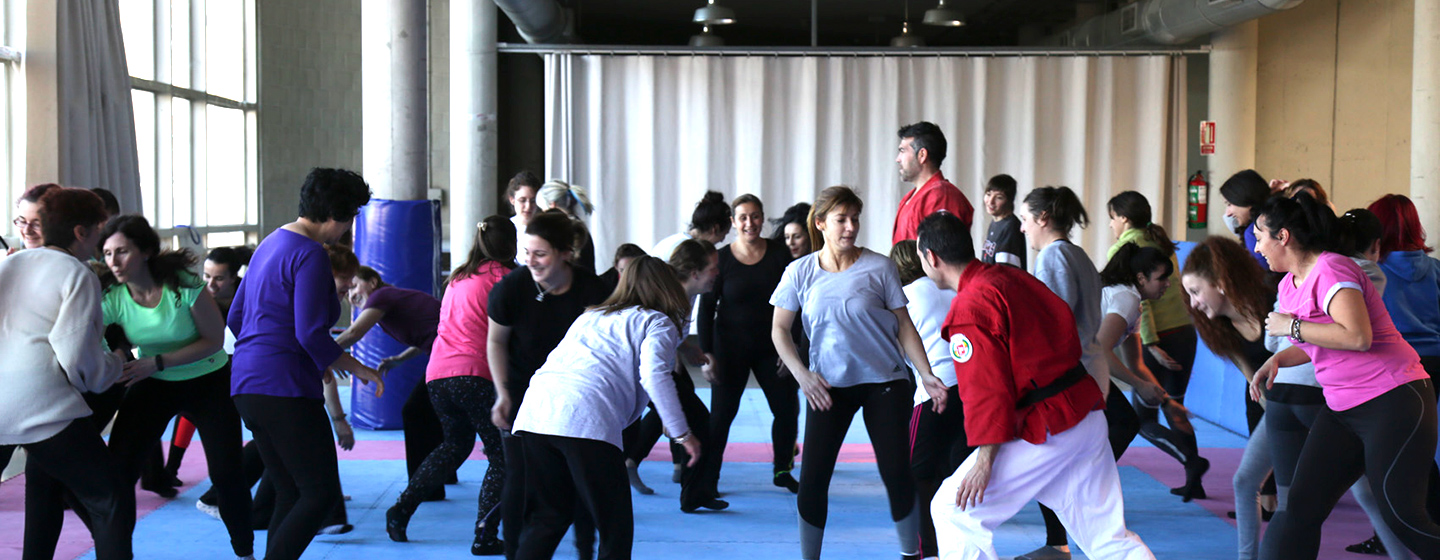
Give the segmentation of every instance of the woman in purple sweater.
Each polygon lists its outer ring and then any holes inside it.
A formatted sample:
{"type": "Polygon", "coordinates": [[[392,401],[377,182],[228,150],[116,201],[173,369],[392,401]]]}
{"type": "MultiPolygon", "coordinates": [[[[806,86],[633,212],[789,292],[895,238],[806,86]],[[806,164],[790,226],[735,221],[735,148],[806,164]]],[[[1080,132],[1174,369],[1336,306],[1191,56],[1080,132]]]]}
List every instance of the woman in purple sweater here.
{"type": "Polygon", "coordinates": [[[345,371],[364,381],[381,383],[380,374],[343,352],[329,334],[329,328],[339,317],[340,307],[324,243],[336,241],[349,231],[359,208],[369,202],[369,187],[360,175],[346,170],[314,168],[301,188],[300,218],[272,232],[255,251],[247,274],[239,285],[228,316],[228,324],[237,337],[232,368],[231,394],[246,425],[250,428],[276,490],[276,505],[268,531],[266,559],[285,560],[300,558],[340,494],[337,459],[323,400],[322,377],[332,370],[345,371]]]}

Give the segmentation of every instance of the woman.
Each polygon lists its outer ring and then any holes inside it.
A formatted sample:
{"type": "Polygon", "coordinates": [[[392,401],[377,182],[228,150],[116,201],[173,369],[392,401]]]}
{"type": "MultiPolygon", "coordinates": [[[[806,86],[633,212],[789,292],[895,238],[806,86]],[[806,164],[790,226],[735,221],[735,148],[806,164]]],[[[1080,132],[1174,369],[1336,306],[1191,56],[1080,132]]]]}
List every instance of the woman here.
{"type": "Polygon", "coordinates": [[[337,459],[323,402],[323,377],[330,371],[348,372],[361,380],[378,384],[377,395],[384,390],[379,373],[343,352],[328,333],[340,314],[340,304],[323,244],[339,240],[351,227],[359,208],[370,201],[369,187],[358,174],[346,170],[317,168],[310,173],[301,189],[300,218],[272,232],[257,248],[246,276],[238,288],[227,321],[237,338],[230,389],[238,411],[252,432],[278,499],[267,535],[267,560],[298,559],[320,528],[326,512],[340,497],[337,459]]]}
{"type": "Polygon", "coordinates": [[[1262,547],[1262,558],[1294,557],[1313,558],[1318,554],[1321,524],[1350,482],[1366,474],[1387,524],[1411,551],[1425,558],[1440,558],[1440,530],[1425,510],[1427,479],[1434,457],[1436,432],[1435,393],[1416,353],[1400,336],[1371,281],[1351,260],[1330,250],[1337,225],[1334,213],[1303,193],[1294,199],[1274,198],[1259,210],[1255,226],[1259,249],[1275,271],[1286,273],[1279,286],[1278,311],[1266,318],[1266,331],[1275,336],[1289,335],[1296,345],[1275,355],[1255,372],[1250,393],[1258,399],[1263,389],[1272,387],[1276,369],[1312,361],[1325,401],[1300,454],[1287,507],[1276,514],[1262,547]]]}
{"type": "Polygon", "coordinates": [[[522,232],[530,220],[538,211],[536,197],[541,185],[539,178],[532,172],[526,170],[518,173],[510,179],[507,187],[506,196],[514,212],[511,221],[517,232],[522,232]]]}
{"type": "Polygon", "coordinates": [[[512,224],[500,216],[490,216],[480,223],[467,261],[452,273],[441,305],[438,328],[426,373],[425,386],[444,433],[444,441],[424,459],[386,517],[399,519],[398,532],[389,533],[393,541],[406,542],[405,530],[411,517],[424,499],[443,487],[445,477],[455,472],[473,450],[476,434],[481,439],[488,463],[479,496],[473,555],[499,555],[505,551],[498,537],[500,491],[505,477],[505,459],[501,449],[500,433],[491,422],[489,412],[497,395],[484,350],[490,322],[486,313],[490,291],[514,267],[516,234],[512,224]]]}
{"type": "Polygon", "coordinates": [[[725,203],[723,194],[715,191],[708,191],[697,204],[692,214],[690,224],[685,231],[668,236],[655,245],[649,254],[663,260],[668,260],[677,245],[685,239],[697,239],[707,241],[718,246],[730,232],[732,214],[730,206],[725,203]]]}
{"type": "Polygon", "coordinates": [[[560,211],[575,220],[577,253],[576,260],[577,265],[593,274],[596,270],[593,240],[584,220],[593,214],[594,207],[585,188],[552,178],[538,190],[537,203],[540,211],[560,211]]]}
{"type": "Polygon", "coordinates": [[[775,312],[766,295],[773,293],[791,259],[789,251],[779,242],[760,237],[765,222],[763,204],[757,196],[747,194],[736,198],[732,203],[734,229],[739,232],[737,240],[719,250],[719,273],[712,290],[701,298],[698,328],[701,350],[719,357],[719,368],[704,368],[705,376],[711,383],[711,417],[710,436],[722,461],[731,425],[737,413],[752,370],[774,417],[771,430],[773,458],[772,484],[795,493],[799,483],[791,474],[798,427],[799,405],[794,377],[779,375],[779,358],[768,335],[768,327],[775,312]]]}
{"type": "Polygon", "coordinates": [[[781,218],[773,221],[775,228],[772,238],[783,243],[789,251],[792,259],[798,259],[812,252],[808,231],[805,223],[809,214],[811,205],[802,201],[787,209],[781,218]]]}
{"type": "MultiPolygon", "coordinates": [[[[1197,338],[1178,283],[1172,283],[1160,299],[1142,303],[1142,314],[1138,328],[1140,341],[1145,351],[1141,354],[1143,364],[1154,376],[1171,399],[1182,406],[1195,361],[1197,338]]],[[[1183,407],[1164,407],[1169,428],[1159,424],[1159,410],[1142,402],[1137,394],[1133,403],[1141,423],[1141,435],[1186,466],[1186,485],[1171,490],[1185,501],[1207,498],[1202,483],[1202,475],[1208,469],[1209,461],[1198,455],[1196,436],[1183,407]]],[[[1179,269],[1176,246],[1162,226],[1152,222],[1151,206],[1145,196],[1133,191],[1124,191],[1107,202],[1110,228],[1117,241],[1108,250],[1107,260],[1113,258],[1122,246],[1128,243],[1159,249],[1171,262],[1171,271],[1179,269]]],[[[1261,409],[1253,405],[1252,431],[1261,409]]]]}
{"type": "MultiPolygon", "coordinates": [[[[0,245],[4,245],[0,259],[21,250],[38,248],[44,246],[39,215],[39,200],[47,190],[60,187],[52,182],[31,187],[17,201],[17,216],[12,222],[20,236],[20,242],[12,246],[0,239],[0,245]]],[[[11,461],[15,445],[0,445],[0,471],[11,461]]],[[[108,399],[113,402],[111,406],[105,407],[105,422],[109,422],[109,417],[113,416],[114,404],[118,404],[118,399],[108,399]]],[[[57,516],[61,512],[56,510],[57,516]]]]}
{"type": "Polygon", "coordinates": [[[527,398],[516,417],[513,429],[522,436],[524,468],[532,479],[526,488],[525,525],[516,559],[550,559],[575,514],[576,496],[595,521],[600,534],[599,558],[628,559],[631,555],[634,522],[621,449],[622,430],[639,417],[652,396],[669,434],[690,453],[692,466],[701,456],[700,441],[690,433],[671,378],[682,333],[677,326],[688,318],[688,299],[669,267],[657,258],[639,257],[623,274],[615,294],[577,318],[548,360],[533,376],[527,398]]]}
{"type": "Polygon", "coordinates": [[[827,515],[829,486],[841,445],[855,413],[863,409],[866,427],[877,458],[877,465],[888,494],[891,517],[900,536],[902,555],[918,555],[919,506],[905,450],[910,408],[910,382],[904,358],[914,363],[937,412],[943,411],[947,399],[945,383],[932,374],[923,344],[910,318],[895,265],[886,258],[856,244],[863,202],[849,187],[835,186],[820,192],[807,222],[816,252],[789,264],[770,302],[775,308],[770,336],[780,356],[795,377],[809,402],[798,502],[802,559],[817,560],[820,556],[827,515]],[[798,355],[790,330],[801,307],[805,310],[800,318],[812,343],[807,361],[798,355]]]}
{"type": "Polygon", "coordinates": [[[71,491],[88,514],[98,560],[129,560],[132,556],[131,537],[135,520],[135,495],[100,436],[101,427],[88,419],[92,414],[81,393],[104,393],[121,377],[121,356],[103,351],[102,298],[98,280],[86,263],[101,241],[107,214],[99,197],[83,189],[54,187],[36,200],[22,233],[34,227],[41,246],[0,260],[0,344],[0,382],[8,389],[0,394],[0,444],[20,446],[27,450],[25,499],[26,515],[23,559],[51,558],[60,530],[62,493],[71,491]]]}
{"type": "MultiPolygon", "coordinates": [[[[532,377],[563,338],[573,322],[589,307],[604,302],[611,292],[598,277],[572,264],[575,246],[574,222],[562,213],[548,212],[536,215],[526,227],[526,235],[522,243],[524,268],[511,271],[491,289],[486,310],[490,320],[487,336],[487,362],[497,390],[496,401],[491,410],[491,422],[502,431],[503,454],[507,457],[522,457],[521,439],[510,434],[515,412],[521,404],[532,377]]],[[[501,498],[503,539],[507,557],[513,557],[520,540],[525,502],[526,470],[521,468],[507,469],[501,498]]],[[[594,523],[582,512],[577,517],[577,546],[584,558],[593,545],[594,523]]]]}
{"type": "Polygon", "coordinates": [[[138,352],[138,359],[126,364],[121,381],[130,388],[121,404],[111,433],[110,448],[131,482],[139,479],[141,462],[176,415],[183,414],[199,429],[205,449],[209,473],[217,493],[220,514],[229,532],[232,549],[238,558],[253,554],[253,532],[249,524],[250,495],[242,477],[241,420],[230,397],[230,366],[223,348],[225,324],[215,300],[193,272],[195,258],[188,250],[162,251],[159,236],[143,216],[129,215],[116,218],[105,227],[104,257],[109,271],[102,278],[104,323],[118,325],[138,352]]]}
{"type": "Polygon", "coordinates": [[[1265,272],[1271,272],[1270,267],[1263,256],[1255,250],[1257,239],[1251,226],[1254,221],[1254,212],[1272,196],[1271,187],[1259,173],[1248,168],[1233,175],[1224,182],[1219,190],[1225,204],[1224,216],[1226,225],[1238,236],[1242,238],[1247,249],[1265,272]]]}
{"type": "Polygon", "coordinates": [[[1440,261],[1427,255],[1433,250],[1425,245],[1426,235],[1413,202],[1404,195],[1385,195],[1368,207],[1377,216],[1382,227],[1379,243],[1379,265],[1388,281],[1383,291],[1382,299],[1401,335],[1418,353],[1425,371],[1433,378],[1440,375],[1440,261]]]}

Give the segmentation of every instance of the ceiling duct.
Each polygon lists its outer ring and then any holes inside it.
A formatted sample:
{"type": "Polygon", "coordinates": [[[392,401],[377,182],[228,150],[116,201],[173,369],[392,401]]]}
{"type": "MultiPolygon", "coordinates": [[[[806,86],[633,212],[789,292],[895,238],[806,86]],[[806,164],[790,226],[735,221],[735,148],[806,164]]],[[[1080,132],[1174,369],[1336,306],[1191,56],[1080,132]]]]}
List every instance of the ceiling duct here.
{"type": "Polygon", "coordinates": [[[496,5],[508,16],[524,39],[532,44],[574,43],[574,35],[569,12],[561,7],[556,0],[494,0],[496,5]]]}
{"type": "Polygon", "coordinates": [[[1049,38],[1045,44],[1085,48],[1105,48],[1153,44],[1174,45],[1187,43],[1228,27],[1295,7],[1304,0],[1140,0],[1113,12],[1092,18],[1073,28],[1049,38]]]}

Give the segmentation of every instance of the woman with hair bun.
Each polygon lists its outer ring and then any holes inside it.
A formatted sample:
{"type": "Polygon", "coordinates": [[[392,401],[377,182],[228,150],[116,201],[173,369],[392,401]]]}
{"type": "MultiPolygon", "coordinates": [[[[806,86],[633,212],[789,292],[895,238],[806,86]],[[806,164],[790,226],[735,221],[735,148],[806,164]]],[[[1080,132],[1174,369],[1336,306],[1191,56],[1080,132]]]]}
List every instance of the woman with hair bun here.
{"type": "Polygon", "coordinates": [[[562,211],[575,221],[576,233],[576,264],[593,274],[597,272],[595,263],[594,242],[585,221],[594,212],[594,207],[585,188],[556,179],[552,179],[544,184],[537,193],[536,203],[541,211],[562,211]]]}
{"type": "Polygon", "coordinates": [[[668,261],[676,246],[685,239],[697,239],[707,241],[718,246],[731,231],[732,209],[726,202],[722,193],[715,191],[708,191],[696,205],[689,223],[685,231],[671,235],[658,242],[650,252],[651,255],[668,261]]]}

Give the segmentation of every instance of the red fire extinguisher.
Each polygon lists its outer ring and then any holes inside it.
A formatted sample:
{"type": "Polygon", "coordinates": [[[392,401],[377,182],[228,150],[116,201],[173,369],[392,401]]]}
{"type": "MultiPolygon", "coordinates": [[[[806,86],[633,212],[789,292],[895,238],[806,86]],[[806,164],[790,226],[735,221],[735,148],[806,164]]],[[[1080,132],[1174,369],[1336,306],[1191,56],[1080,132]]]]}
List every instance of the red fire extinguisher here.
{"type": "Polygon", "coordinates": [[[1199,170],[1189,178],[1188,187],[1187,227],[1193,229],[1202,229],[1207,227],[1207,216],[1208,182],[1199,170]]]}

